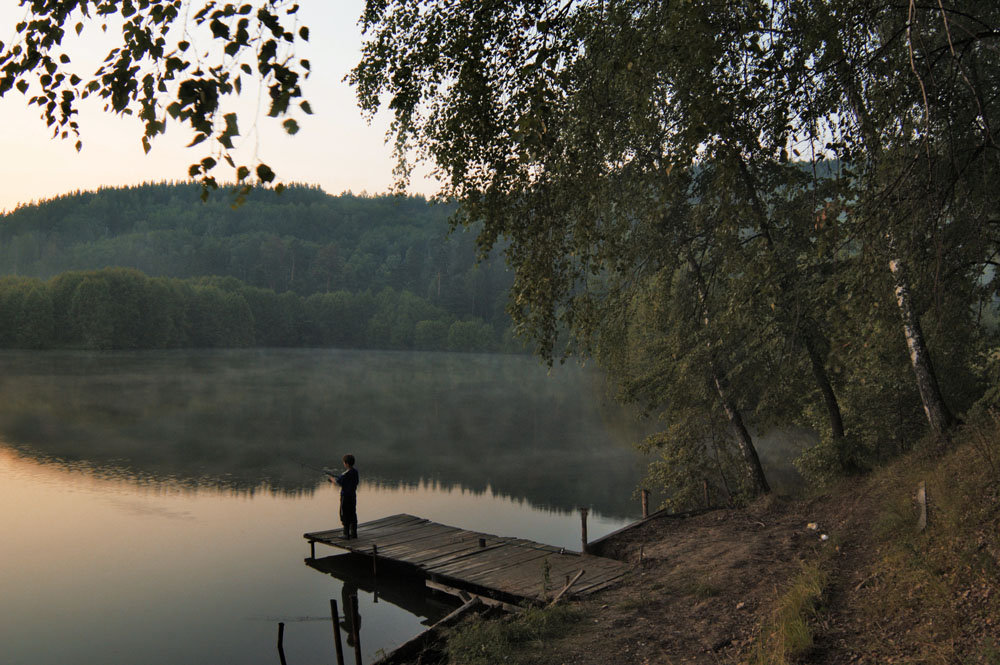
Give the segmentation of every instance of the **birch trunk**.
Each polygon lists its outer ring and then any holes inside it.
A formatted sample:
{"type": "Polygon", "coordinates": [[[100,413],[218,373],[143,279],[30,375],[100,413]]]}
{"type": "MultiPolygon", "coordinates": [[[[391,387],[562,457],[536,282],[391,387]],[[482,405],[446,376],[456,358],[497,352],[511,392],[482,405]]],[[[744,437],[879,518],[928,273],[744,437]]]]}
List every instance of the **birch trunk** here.
{"type": "Polygon", "coordinates": [[[744,423],[740,412],[732,398],[724,377],[713,366],[713,381],[728,419],[746,468],[748,478],[755,494],[766,494],[770,492],[770,488],[763,470],[751,436],[744,423]]]}
{"type": "MultiPolygon", "coordinates": [[[[925,343],[918,315],[914,308],[904,262],[897,255],[888,262],[894,284],[894,291],[903,322],[906,341],[922,404],[932,430],[941,435],[957,422],[947,406],[939,388],[930,355],[925,343]]],[[[893,255],[897,254],[892,230],[887,233],[888,244],[893,255]]]]}
{"type": "MultiPolygon", "coordinates": [[[[731,393],[727,380],[716,362],[711,342],[706,342],[709,352],[712,381],[728,419],[735,439],[744,462],[748,481],[755,495],[770,493],[770,489],[751,436],[745,425],[740,411],[731,393]]],[[[707,303],[707,292],[699,268],[693,257],[689,257],[688,261],[697,282],[699,299],[703,321],[707,328],[710,321],[707,303]]]]}

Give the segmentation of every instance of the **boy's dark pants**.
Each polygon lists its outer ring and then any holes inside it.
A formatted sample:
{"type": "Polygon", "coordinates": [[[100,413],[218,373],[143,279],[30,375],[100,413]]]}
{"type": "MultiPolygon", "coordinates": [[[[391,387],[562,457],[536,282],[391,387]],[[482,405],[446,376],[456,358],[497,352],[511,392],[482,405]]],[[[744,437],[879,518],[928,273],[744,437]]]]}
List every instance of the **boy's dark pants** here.
{"type": "Polygon", "coordinates": [[[340,513],[340,517],[344,530],[344,536],[347,538],[357,538],[357,499],[356,495],[351,495],[341,494],[340,513]]]}

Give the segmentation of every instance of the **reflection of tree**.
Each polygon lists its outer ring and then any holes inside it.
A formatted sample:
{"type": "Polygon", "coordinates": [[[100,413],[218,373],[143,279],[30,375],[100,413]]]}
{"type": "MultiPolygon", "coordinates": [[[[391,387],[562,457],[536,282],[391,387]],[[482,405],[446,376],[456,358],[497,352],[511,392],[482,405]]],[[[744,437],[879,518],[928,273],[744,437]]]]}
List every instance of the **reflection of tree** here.
{"type": "Polygon", "coordinates": [[[0,434],[10,442],[49,455],[101,464],[124,464],[142,473],[194,479],[213,477],[231,486],[248,488],[268,479],[279,492],[312,491],[323,479],[300,463],[321,467],[336,461],[343,452],[355,452],[367,482],[396,486],[413,486],[428,482],[480,492],[486,489],[545,508],[569,510],[585,504],[609,515],[628,516],[636,513],[631,494],[640,476],[640,463],[629,447],[634,433],[609,428],[608,407],[594,403],[593,375],[576,367],[561,367],[549,375],[531,357],[498,356],[327,351],[228,351],[115,354],[56,353],[43,355],[5,354],[7,371],[0,379],[0,434]]]}

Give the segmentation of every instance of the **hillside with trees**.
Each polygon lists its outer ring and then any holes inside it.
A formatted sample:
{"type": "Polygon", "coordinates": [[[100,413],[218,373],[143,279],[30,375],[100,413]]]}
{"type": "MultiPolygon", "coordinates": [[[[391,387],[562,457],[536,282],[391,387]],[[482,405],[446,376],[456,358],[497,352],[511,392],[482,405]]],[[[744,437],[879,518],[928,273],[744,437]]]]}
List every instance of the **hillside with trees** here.
{"type": "Polygon", "coordinates": [[[4,348],[72,348],[109,349],[272,346],[332,346],[362,348],[490,351],[513,348],[505,306],[510,280],[501,260],[489,256],[477,262],[474,234],[448,231],[451,207],[431,204],[422,197],[328,195],[316,187],[290,186],[279,195],[271,191],[251,191],[241,206],[221,192],[201,203],[197,184],[148,184],[143,186],[73,194],[16,209],[0,218],[0,346],[4,348]]]}

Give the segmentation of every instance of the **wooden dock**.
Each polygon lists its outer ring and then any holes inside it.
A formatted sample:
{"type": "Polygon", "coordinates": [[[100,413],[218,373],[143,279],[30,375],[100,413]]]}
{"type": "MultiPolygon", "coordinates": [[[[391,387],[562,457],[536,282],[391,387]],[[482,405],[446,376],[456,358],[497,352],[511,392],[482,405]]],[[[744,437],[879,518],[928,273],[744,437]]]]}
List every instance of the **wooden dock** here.
{"type": "Polygon", "coordinates": [[[311,558],[315,560],[315,543],[321,543],[373,558],[373,565],[377,567],[380,562],[392,562],[413,568],[437,584],[506,602],[552,598],[574,579],[568,595],[587,595],[618,582],[629,569],[628,565],[611,559],[574,552],[522,539],[469,531],[405,514],[398,514],[359,525],[357,538],[347,540],[340,529],[303,534],[311,546],[311,558]]]}

